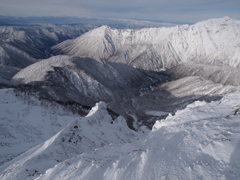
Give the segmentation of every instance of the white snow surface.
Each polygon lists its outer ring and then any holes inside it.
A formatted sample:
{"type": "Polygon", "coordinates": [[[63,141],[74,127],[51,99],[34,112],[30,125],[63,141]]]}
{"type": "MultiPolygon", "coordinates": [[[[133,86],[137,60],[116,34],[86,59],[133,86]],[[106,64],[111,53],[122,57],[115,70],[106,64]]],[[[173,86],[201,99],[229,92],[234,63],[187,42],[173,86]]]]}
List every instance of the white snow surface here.
{"type": "Polygon", "coordinates": [[[52,48],[71,55],[85,57],[91,57],[95,59],[106,59],[112,61],[120,62],[141,68],[153,70],[160,70],[163,68],[170,68],[182,62],[192,61],[205,64],[224,65],[235,67],[240,67],[240,21],[227,17],[216,19],[212,19],[200,22],[193,25],[181,25],[173,27],[147,28],[137,30],[131,29],[123,30],[115,29],[105,26],[92,30],[73,40],[60,43],[52,48]]]}
{"type": "Polygon", "coordinates": [[[73,65],[69,60],[68,62],[69,56],[55,56],[57,57],[52,57],[51,60],[48,60],[48,59],[40,61],[29,66],[18,73],[13,77],[14,81],[16,78],[16,82],[14,83],[18,83],[18,81],[22,83],[28,83],[34,81],[44,81],[45,79],[46,73],[53,70],[53,67],[63,67],[73,65]]]}
{"type": "Polygon", "coordinates": [[[75,119],[78,119],[78,115],[75,115],[65,110],[60,106],[56,104],[45,101],[40,101],[36,98],[19,92],[16,92],[12,89],[1,89],[0,92],[0,158],[0,165],[1,165],[24,152],[28,150],[32,147],[48,139],[57,133],[62,129],[69,123],[75,119]]]}
{"type": "MultiPolygon", "coordinates": [[[[240,179],[240,158],[239,154],[240,148],[240,92],[235,92],[224,96],[221,100],[208,103],[204,101],[197,101],[187,106],[185,109],[177,111],[175,115],[170,115],[166,118],[156,122],[151,132],[145,131],[145,136],[141,131],[137,132],[130,130],[121,116],[113,122],[111,118],[107,113],[105,103],[101,102],[97,104],[89,113],[85,118],[78,118],[71,115],[67,117],[69,124],[64,127],[46,140],[10,161],[0,166],[0,179],[50,179],[117,179],[121,180],[126,179],[140,180],[159,179],[240,179]]],[[[1,90],[1,124],[5,124],[6,132],[14,134],[16,140],[22,140],[21,132],[16,133],[16,125],[18,121],[17,114],[22,118],[21,123],[26,125],[23,134],[29,134],[29,138],[32,136],[30,130],[32,126],[45,127],[37,129],[43,133],[49,132],[51,128],[43,125],[48,124],[47,119],[42,120],[41,108],[31,104],[30,103],[28,113],[23,110],[27,105],[13,94],[12,90],[1,90]],[[38,115],[30,116],[33,112],[38,115]],[[25,112],[19,115],[23,111],[25,112]]],[[[24,144],[11,143],[15,145],[8,149],[10,150],[23,146],[24,144]]],[[[6,140],[10,142],[13,137],[5,135],[6,140]]],[[[1,155],[5,152],[5,146],[1,145],[1,155]]]]}
{"type": "Polygon", "coordinates": [[[89,152],[86,152],[74,158],[68,160],[68,164],[64,163],[60,163],[48,170],[37,179],[97,179],[112,179],[123,180],[136,179],[140,180],[159,179],[239,179],[240,158],[239,154],[240,148],[240,123],[239,119],[240,97],[240,92],[231,94],[227,95],[220,101],[209,103],[197,101],[187,106],[186,109],[178,111],[174,116],[170,115],[164,120],[157,121],[152,130],[146,137],[135,142],[122,145],[111,145],[102,147],[89,152]]]}
{"type": "Polygon", "coordinates": [[[60,162],[63,162],[67,164],[67,159],[75,157],[82,153],[87,152],[106,145],[110,146],[114,144],[125,144],[143,137],[142,133],[138,133],[129,129],[124,118],[120,116],[113,122],[111,117],[107,112],[105,103],[101,102],[95,105],[85,118],[74,115],[70,113],[66,115],[63,113],[68,113],[63,110],[49,106],[45,107],[39,105],[39,101],[33,98],[29,100],[24,97],[26,101],[22,102],[20,98],[15,96],[12,90],[1,90],[0,93],[3,98],[1,101],[1,126],[1,154],[4,164],[0,168],[0,179],[34,179],[38,176],[54,166],[60,162]],[[6,156],[10,156],[14,159],[7,162],[4,158],[6,156]],[[14,155],[19,157],[14,158],[14,155]]]}

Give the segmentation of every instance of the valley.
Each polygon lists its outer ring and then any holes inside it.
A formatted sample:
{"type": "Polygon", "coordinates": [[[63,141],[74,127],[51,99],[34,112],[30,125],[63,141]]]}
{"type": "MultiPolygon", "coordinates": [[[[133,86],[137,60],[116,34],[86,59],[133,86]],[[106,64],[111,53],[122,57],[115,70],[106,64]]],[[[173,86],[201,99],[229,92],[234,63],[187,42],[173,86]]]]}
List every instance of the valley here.
{"type": "Polygon", "coordinates": [[[127,173],[131,179],[165,179],[184,178],[187,173],[187,179],[209,178],[216,179],[236,179],[240,176],[237,170],[240,166],[236,153],[239,149],[240,136],[239,132],[240,50],[240,21],[226,17],[216,19],[211,19],[191,25],[158,24],[143,22],[134,26],[134,21],[122,22],[121,29],[115,24],[102,25],[93,23],[77,25],[40,25],[0,26],[0,98],[1,121],[0,144],[1,148],[0,159],[0,179],[75,179],[78,175],[80,179],[94,179],[97,175],[104,179],[123,179],[127,173]],[[131,25],[136,28],[125,28],[131,25]],[[230,150],[226,153],[228,145],[230,150]]]}

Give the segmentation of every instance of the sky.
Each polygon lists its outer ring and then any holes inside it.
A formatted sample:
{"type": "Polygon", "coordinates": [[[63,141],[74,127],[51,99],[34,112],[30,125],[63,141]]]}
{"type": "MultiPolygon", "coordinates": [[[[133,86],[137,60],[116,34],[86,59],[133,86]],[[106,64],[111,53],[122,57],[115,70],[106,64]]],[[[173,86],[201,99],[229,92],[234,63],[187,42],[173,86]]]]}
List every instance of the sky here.
{"type": "Polygon", "coordinates": [[[156,21],[173,22],[181,22],[194,23],[203,20],[228,16],[235,19],[240,19],[240,0],[0,0],[0,15],[27,16],[65,16],[88,17],[119,18],[132,19],[156,21]]]}

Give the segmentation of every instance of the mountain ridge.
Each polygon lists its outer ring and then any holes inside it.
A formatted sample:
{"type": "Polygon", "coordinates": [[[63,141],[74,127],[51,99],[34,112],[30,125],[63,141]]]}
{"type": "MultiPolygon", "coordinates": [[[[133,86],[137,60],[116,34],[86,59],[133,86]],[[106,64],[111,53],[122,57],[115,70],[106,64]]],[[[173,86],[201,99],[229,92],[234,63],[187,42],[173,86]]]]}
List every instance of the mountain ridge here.
{"type": "MultiPolygon", "coordinates": [[[[8,80],[14,89],[8,89],[2,86],[0,90],[0,179],[12,180],[25,179],[45,180],[60,179],[85,179],[89,180],[102,179],[131,180],[140,179],[239,179],[240,160],[239,156],[240,146],[240,78],[239,64],[240,37],[239,33],[240,22],[226,17],[218,19],[211,19],[191,25],[184,25],[171,27],[136,29],[115,29],[105,26],[90,31],[73,40],[68,40],[53,47],[53,51],[41,52],[48,57],[53,53],[62,54],[45,59],[33,59],[33,63],[24,54],[25,45],[20,52],[14,54],[27,59],[15,59],[7,64],[7,59],[1,59],[0,74],[0,81],[8,80]]],[[[35,39],[29,36],[29,41],[25,41],[26,33],[22,32],[21,27],[19,32],[7,34],[0,34],[5,40],[0,42],[3,46],[8,45],[16,49],[14,45],[8,44],[17,38],[24,43],[30,42],[35,39]],[[16,33],[16,37],[7,39],[16,33]]],[[[28,46],[34,49],[46,38],[37,38],[35,43],[28,46]]],[[[0,48],[0,52],[7,57],[7,52],[0,48]]]]}
{"type": "MultiPolygon", "coordinates": [[[[195,179],[200,177],[205,179],[235,179],[239,177],[239,144],[240,140],[239,127],[239,97],[240,92],[235,92],[224,96],[221,100],[208,103],[204,101],[197,101],[188,105],[185,109],[177,111],[175,115],[170,114],[164,119],[160,119],[156,122],[151,131],[142,128],[141,131],[136,132],[129,129],[124,119],[120,117],[113,121],[106,111],[106,106],[103,102],[99,103],[91,110],[87,116],[82,118],[69,116],[59,109],[55,111],[55,116],[59,116],[63,120],[62,115],[67,115],[68,124],[61,129],[55,125],[58,131],[48,139],[33,147],[0,167],[0,177],[4,179],[74,179],[78,178],[85,179],[96,179],[96,177],[103,179],[146,179],[176,178],[195,179]]],[[[0,94],[5,94],[5,98],[0,104],[13,103],[23,103],[20,101],[16,101],[17,97],[12,92],[12,90],[0,90],[0,94]]],[[[30,112],[19,111],[21,120],[30,112]]],[[[43,117],[30,116],[29,120],[37,121],[43,117]]],[[[25,99],[24,106],[18,107],[18,110],[25,109],[29,99],[25,99]]],[[[25,126],[26,130],[31,130],[30,121],[25,126]]],[[[9,128],[15,129],[20,127],[4,124],[9,128]]],[[[5,113],[3,117],[10,117],[10,114],[5,113]]],[[[48,129],[43,129],[38,130],[44,132],[48,129]]],[[[31,99],[31,104],[37,100],[31,99]]],[[[40,115],[42,110],[36,110],[40,115]]],[[[42,125],[48,123],[44,120],[42,125]]],[[[16,136],[17,140],[22,137],[16,136]]],[[[22,144],[15,144],[16,147],[22,144]]],[[[15,135],[15,131],[10,131],[15,135]]],[[[40,133],[32,131],[37,134],[40,133]]]]}
{"type": "Polygon", "coordinates": [[[66,54],[83,57],[91,57],[97,59],[106,59],[115,62],[121,62],[140,68],[148,70],[160,70],[163,68],[170,68],[177,65],[182,62],[193,61],[207,64],[226,65],[239,68],[240,64],[239,55],[240,37],[239,33],[240,25],[240,21],[226,17],[218,19],[213,19],[200,22],[193,25],[183,25],[172,27],[152,28],[136,30],[129,30],[131,29],[121,30],[113,29],[105,26],[92,30],[73,40],[66,43],[63,42],[53,47],[53,53],[60,54],[66,54]]]}

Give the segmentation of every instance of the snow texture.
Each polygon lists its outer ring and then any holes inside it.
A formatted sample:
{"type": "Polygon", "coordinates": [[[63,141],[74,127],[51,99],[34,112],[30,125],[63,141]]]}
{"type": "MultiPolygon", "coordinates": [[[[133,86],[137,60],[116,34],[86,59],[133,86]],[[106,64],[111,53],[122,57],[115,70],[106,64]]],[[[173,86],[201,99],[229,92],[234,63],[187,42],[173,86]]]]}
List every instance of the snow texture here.
{"type": "MultiPolygon", "coordinates": [[[[240,92],[225,95],[220,101],[214,101],[210,103],[203,101],[197,101],[189,105],[183,110],[178,110],[174,116],[170,114],[167,118],[156,122],[151,132],[145,131],[145,136],[141,131],[137,132],[130,130],[122,117],[112,121],[111,117],[107,114],[105,103],[101,102],[94,107],[85,118],[68,117],[70,123],[38,145],[28,150],[0,167],[0,179],[7,179],[93,179],[138,179],[239,179],[240,175],[239,173],[240,163],[239,155],[240,147],[240,124],[239,120],[240,112],[240,92]]],[[[15,137],[14,150],[24,145],[15,142],[22,141],[25,133],[29,135],[33,132],[33,134],[48,134],[51,126],[47,128],[50,122],[43,121],[44,117],[39,106],[28,105],[31,109],[21,121],[25,128],[25,131],[17,131],[19,127],[12,124],[5,123],[5,128],[11,128],[11,134],[15,137]],[[38,127],[44,126],[44,128],[38,128],[38,132],[30,130],[38,123],[38,127]],[[34,117],[30,116],[32,112],[39,115],[34,117]]],[[[6,101],[11,104],[24,103],[21,107],[16,107],[15,109],[23,110],[27,105],[20,99],[14,95],[12,90],[1,90],[2,97],[6,97],[1,102],[5,111],[10,111],[12,107],[8,106],[6,101]]],[[[7,118],[13,122],[20,121],[13,116],[17,113],[8,113],[6,112],[1,119],[1,123],[7,118]]],[[[9,135],[2,133],[10,143],[13,138],[9,135]]],[[[0,152],[5,152],[6,145],[2,147],[0,152]]],[[[37,101],[32,99],[32,103],[37,101]]],[[[54,112],[58,113],[58,109],[54,112]]],[[[31,146],[36,142],[32,142],[31,146]]]]}
{"type": "Polygon", "coordinates": [[[110,145],[87,152],[80,155],[67,161],[68,163],[63,162],[48,170],[37,179],[97,179],[114,179],[118,180],[129,179],[139,179],[143,180],[152,179],[239,179],[240,175],[239,171],[240,165],[239,161],[240,141],[240,123],[239,121],[240,95],[239,91],[237,93],[226,95],[222,100],[209,103],[202,101],[197,101],[187,106],[186,109],[178,111],[174,116],[170,115],[164,120],[157,121],[152,130],[146,137],[132,143],[121,145],[110,145]]]}
{"type": "MultiPolygon", "coordinates": [[[[135,126],[137,131],[129,129],[126,119],[121,116],[113,120],[106,109],[107,105],[103,102],[97,103],[85,118],[69,111],[59,104],[39,99],[27,93],[21,93],[12,89],[0,89],[0,179],[6,180],[35,179],[42,180],[63,179],[84,179],[88,180],[103,179],[129,180],[170,179],[223,179],[240,180],[240,94],[239,90],[240,44],[240,22],[226,17],[218,19],[213,19],[190,25],[132,30],[128,29],[119,30],[104,26],[84,34],[76,39],[61,43],[53,48],[58,53],[66,53],[71,55],[84,57],[57,56],[36,63],[27,67],[15,75],[12,81],[16,84],[29,84],[38,89],[31,92],[47,94],[55,100],[68,100],[86,102],[92,104],[101,99],[116,101],[110,106],[129,115],[141,122],[135,126]],[[172,74],[172,81],[161,84],[157,74],[133,68],[127,65],[135,66],[144,69],[161,71],[165,69],[172,74]],[[152,115],[154,124],[151,131],[144,126],[140,126],[143,121],[148,121],[152,115]],[[208,103],[198,99],[218,99],[208,103]],[[184,109],[176,111],[179,107],[184,109]]],[[[0,82],[6,80],[18,70],[6,63],[5,59],[1,58],[1,66],[0,73],[4,75],[0,82]]],[[[8,57],[11,51],[16,49],[8,44],[1,44],[0,51],[3,57],[8,57]]],[[[16,52],[31,62],[36,60],[20,50],[16,52]]],[[[18,31],[17,36],[20,40],[25,38],[25,32],[18,31]]],[[[4,27],[0,27],[0,31],[5,31],[4,27]]]]}
{"type": "Polygon", "coordinates": [[[10,84],[9,80],[19,71],[24,68],[34,63],[43,59],[51,56],[50,47],[68,39],[72,39],[77,37],[95,26],[76,25],[71,26],[65,25],[58,25],[60,26],[52,25],[43,25],[41,26],[34,25],[30,26],[1,26],[0,29],[0,83],[10,84]]]}
{"type": "Polygon", "coordinates": [[[135,67],[142,68],[148,70],[160,70],[173,67],[183,62],[193,61],[204,64],[221,65],[227,65],[233,67],[240,67],[240,33],[240,21],[235,20],[225,17],[224,18],[212,19],[194,24],[195,25],[181,25],[173,27],[148,28],[136,30],[132,29],[125,29],[123,30],[115,29],[105,26],[92,30],[73,40],[60,43],[52,48],[58,52],[76,56],[87,57],[91,57],[95,59],[106,59],[110,61],[126,63],[135,67]]]}
{"type": "Polygon", "coordinates": [[[0,137],[0,163],[1,165],[6,162],[12,159],[36,145],[46,140],[54,135],[58,132],[74,119],[77,119],[77,116],[70,112],[65,110],[60,106],[56,104],[45,101],[41,101],[25,93],[16,92],[12,89],[1,89],[0,92],[0,122],[1,126],[0,137]]]}
{"type": "Polygon", "coordinates": [[[83,104],[83,105],[94,106],[96,102],[103,101],[108,103],[112,103],[113,110],[120,114],[125,106],[120,107],[120,105],[115,103],[123,103],[130,100],[142,92],[148,91],[154,85],[168,78],[168,76],[161,73],[146,72],[121,63],[114,63],[102,60],[103,61],[98,61],[91,58],[87,58],[71,57],[66,55],[64,56],[56,56],[39,62],[29,66],[15,75],[12,80],[16,84],[29,84],[33,86],[35,91],[41,92],[41,95],[55,100],[68,101],[74,101],[83,104]]]}
{"type": "Polygon", "coordinates": [[[85,118],[82,118],[71,115],[63,115],[64,111],[55,107],[54,111],[50,108],[39,106],[37,99],[29,99],[24,102],[13,94],[12,90],[1,90],[1,94],[6,97],[1,102],[1,111],[6,112],[1,115],[1,124],[3,124],[1,135],[1,153],[2,157],[10,154],[10,152],[16,155],[22,154],[21,155],[8,162],[4,163],[0,168],[1,175],[0,176],[1,179],[31,179],[35,178],[47,170],[60,162],[68,163],[66,159],[73,158],[81,154],[106,145],[125,144],[143,137],[142,134],[129,129],[124,118],[120,116],[113,121],[111,117],[107,112],[105,103],[101,102],[96,104],[85,118]],[[49,110],[54,118],[48,117],[48,113],[42,112],[49,110]],[[21,103],[24,104],[20,107],[13,107],[21,103]],[[34,147],[32,147],[38,143],[41,143],[34,147]],[[47,141],[45,137],[49,137],[47,141]],[[15,117],[17,114],[18,118],[15,117]]]}

